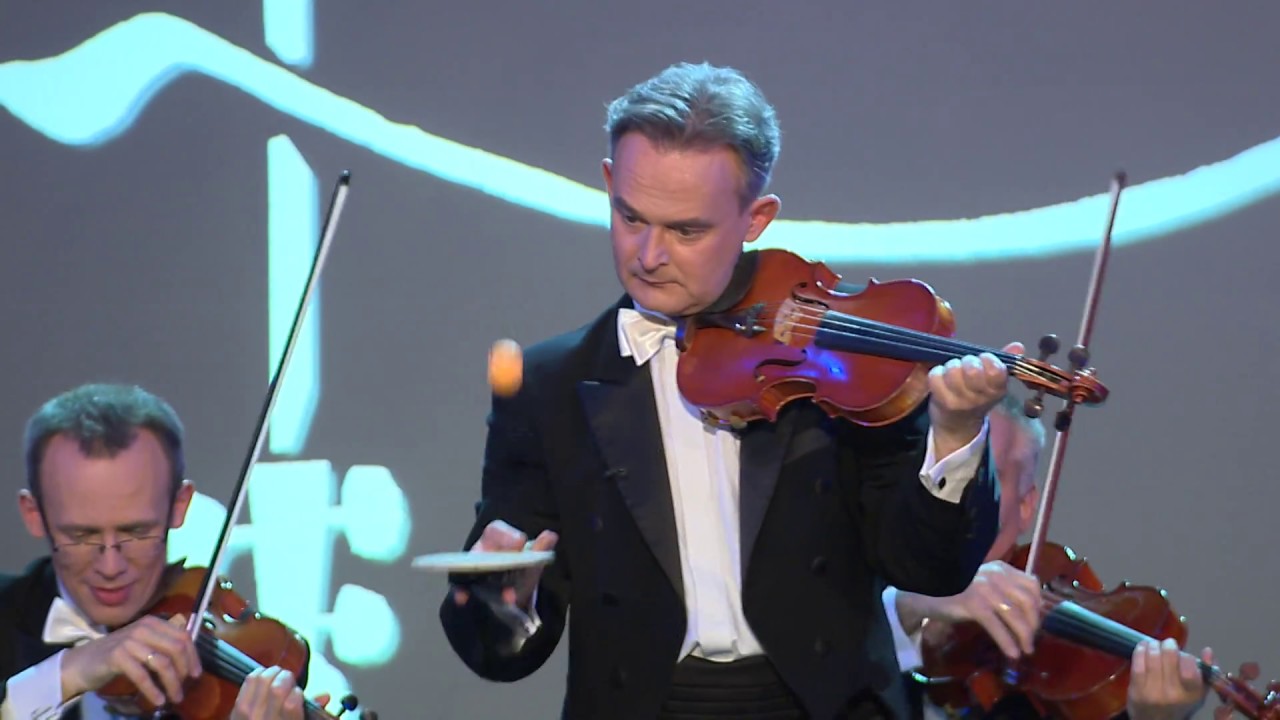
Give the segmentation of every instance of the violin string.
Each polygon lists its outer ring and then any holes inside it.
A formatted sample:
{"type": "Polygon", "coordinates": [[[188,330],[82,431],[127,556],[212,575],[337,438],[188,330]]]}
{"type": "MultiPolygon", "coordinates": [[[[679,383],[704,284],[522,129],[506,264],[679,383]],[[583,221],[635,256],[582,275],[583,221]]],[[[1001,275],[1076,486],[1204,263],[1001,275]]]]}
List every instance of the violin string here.
{"type": "MultiPolygon", "coordinates": [[[[1044,589],[1042,593],[1049,606],[1043,616],[1053,618],[1052,622],[1045,624],[1046,629],[1053,633],[1123,659],[1131,657],[1140,643],[1157,640],[1146,634],[1123,625],[1078,604],[1050,589],[1044,589]]],[[[1197,663],[1206,682],[1221,691],[1232,695],[1243,701],[1230,686],[1230,681],[1220,668],[1197,658],[1197,663]]]]}
{"type": "MultiPolygon", "coordinates": [[[[923,347],[919,344],[907,344],[892,340],[854,332],[833,332],[836,336],[860,341],[859,349],[867,352],[882,353],[892,358],[910,362],[921,360],[934,361],[938,364],[960,356],[944,350],[934,351],[932,356],[921,358],[918,351],[925,350],[927,354],[932,349],[923,347]]],[[[1062,380],[1055,375],[1037,366],[1018,359],[1013,355],[1001,359],[1015,376],[1038,381],[1054,389],[1062,385],[1062,380]]],[[[817,334],[796,333],[796,335],[810,339],[816,339],[817,334]]]]}
{"type": "MultiPolygon", "coordinates": [[[[241,685],[253,670],[265,667],[238,649],[217,637],[201,634],[198,649],[204,651],[201,655],[202,663],[211,664],[214,674],[237,685],[241,685]]],[[[309,699],[304,698],[305,717],[322,720],[333,717],[309,699]]]]}
{"type": "Polygon", "coordinates": [[[254,660],[229,644],[219,638],[202,634],[200,638],[200,649],[205,651],[202,655],[202,661],[213,661],[215,674],[227,680],[237,684],[243,683],[248,674],[262,666],[254,660]]]}
{"type": "MultiPolygon", "coordinates": [[[[949,359],[967,354],[978,354],[989,351],[1006,363],[1023,363],[1021,357],[1004,351],[970,344],[941,336],[900,327],[846,314],[799,306],[793,317],[815,322],[794,322],[793,327],[814,331],[814,335],[800,334],[811,339],[824,330],[833,334],[859,338],[878,338],[912,340],[912,344],[903,346],[912,349],[919,348],[936,352],[939,358],[949,359]],[[861,333],[845,333],[843,329],[861,330],[861,333]],[[821,327],[824,320],[829,327],[821,327]]],[[[1049,379],[1052,375],[1033,365],[1027,364],[1027,369],[1049,379]]],[[[778,314],[766,311],[763,318],[776,320],[778,314]]]]}
{"type": "MultiPolygon", "coordinates": [[[[827,322],[829,326],[836,328],[852,328],[875,332],[879,336],[913,340],[932,349],[954,352],[956,357],[990,351],[1003,361],[1011,361],[1016,357],[1003,351],[976,345],[934,334],[915,330],[843,313],[798,305],[793,313],[794,317],[817,322],[813,323],[796,323],[797,327],[821,330],[821,322],[827,322]]],[[[776,318],[780,308],[766,308],[765,315],[776,318]]]]}
{"type": "MultiPolygon", "coordinates": [[[[882,350],[922,350],[933,353],[932,359],[951,359],[966,354],[990,352],[1014,369],[1021,376],[1042,381],[1049,385],[1056,385],[1064,379],[1040,366],[1027,362],[1019,356],[1009,353],[971,345],[940,336],[910,330],[841,314],[832,313],[833,319],[814,314],[820,311],[804,308],[794,316],[808,320],[826,320],[828,327],[824,328],[819,323],[795,322],[792,327],[803,329],[795,335],[813,340],[819,332],[827,332],[839,337],[861,340],[868,344],[868,349],[874,348],[882,350]],[[915,341],[909,344],[895,341],[900,338],[915,341]],[[860,332],[849,332],[846,328],[860,332]],[[810,334],[802,330],[813,330],[810,334]]],[[[769,321],[775,320],[776,316],[765,313],[762,319],[769,321]]]]}
{"type": "Polygon", "coordinates": [[[841,315],[834,318],[826,318],[827,327],[816,324],[797,323],[797,326],[815,331],[811,338],[816,338],[817,333],[825,331],[838,336],[874,341],[881,340],[883,346],[891,348],[920,349],[935,353],[933,359],[944,361],[960,357],[967,354],[979,354],[983,352],[990,352],[1006,364],[1015,366],[1026,374],[1050,381],[1055,379],[1052,374],[1022,360],[1019,356],[1005,352],[968,344],[940,336],[903,329],[841,315]],[[901,343],[891,342],[899,340],[911,341],[901,343]]]}

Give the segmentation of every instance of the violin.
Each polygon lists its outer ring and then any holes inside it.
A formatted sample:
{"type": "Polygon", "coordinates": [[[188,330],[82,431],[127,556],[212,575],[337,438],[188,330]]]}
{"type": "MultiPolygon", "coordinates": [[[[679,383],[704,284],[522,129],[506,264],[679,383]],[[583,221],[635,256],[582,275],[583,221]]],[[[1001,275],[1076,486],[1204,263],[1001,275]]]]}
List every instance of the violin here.
{"type": "MultiPolygon", "coordinates": [[[[218,574],[232,528],[245,499],[248,477],[257,461],[266,438],[267,422],[279,394],[280,384],[299,337],[300,330],[334,236],[349,187],[350,173],[344,171],[337,181],[287,341],[272,378],[234,492],[234,497],[208,565],[183,569],[180,565],[169,566],[157,597],[143,614],[166,618],[186,613],[189,631],[204,671],[199,677],[185,681],[182,701],[175,706],[157,707],[144,697],[130,679],[119,675],[97,692],[112,711],[123,715],[173,717],[179,720],[227,720],[234,708],[242,685],[250,671],[274,665],[290,671],[301,682],[310,659],[309,649],[302,636],[276,619],[265,617],[235,591],[230,581],[218,574]]],[[[309,720],[333,720],[359,705],[353,694],[341,699],[342,710],[334,716],[308,699],[304,703],[304,716],[309,720]]],[[[363,711],[361,720],[376,720],[376,713],[363,711]]]]}
{"type": "MultiPolygon", "coordinates": [[[[300,635],[277,620],[265,617],[235,591],[230,581],[220,577],[196,645],[204,674],[183,684],[183,701],[167,710],[186,720],[216,720],[229,717],[245,677],[255,668],[277,666],[289,671],[297,678],[304,678],[310,655],[308,646],[300,635]]],[[[148,607],[145,614],[166,617],[188,612],[195,603],[206,568],[174,565],[168,568],[162,596],[148,607]]],[[[114,712],[134,716],[147,716],[159,709],[138,692],[136,686],[124,676],[118,676],[97,692],[114,712]]],[[[304,700],[304,716],[310,720],[335,718],[310,700],[304,700]]],[[[350,694],[342,700],[344,711],[356,708],[356,699],[350,694]]]]}
{"type": "Polygon", "coordinates": [[[949,303],[920,280],[871,281],[856,293],[839,290],[841,277],[821,262],[810,262],[786,250],[768,249],[744,253],[741,263],[754,278],[738,302],[723,310],[711,310],[685,318],[677,332],[679,389],[687,400],[702,409],[705,421],[740,429],[753,419],[775,421],[782,405],[807,397],[828,413],[867,426],[887,425],[907,416],[928,394],[927,375],[931,367],[969,354],[992,353],[1006,365],[1011,375],[1036,391],[1091,405],[1102,404],[1109,393],[1091,368],[1069,372],[1039,360],[952,339],[955,318],[949,303]]]}
{"type": "MultiPolygon", "coordinates": [[[[1126,709],[1131,656],[1140,643],[1171,638],[1183,649],[1187,638],[1186,620],[1175,612],[1163,589],[1124,582],[1108,592],[1087,562],[1069,548],[1046,539],[1075,406],[1088,397],[1093,373],[1079,370],[1088,357],[1088,347],[1110,247],[1112,227],[1125,178],[1122,173],[1114,177],[1109,216],[1098,252],[1077,342],[1070,356],[1075,373],[1069,386],[1047,387],[1036,382],[1037,396],[1026,400],[1025,415],[1038,418],[1045,390],[1068,400],[1055,419],[1055,441],[1031,543],[1015,547],[1004,560],[1041,581],[1041,630],[1033,653],[1011,665],[977,622],[954,624],[941,643],[927,635],[922,643],[923,672],[913,673],[933,703],[956,713],[977,707],[987,711],[1011,692],[1022,693],[1042,715],[1060,720],[1094,720],[1114,717],[1126,709]]],[[[1214,713],[1220,720],[1237,711],[1251,720],[1280,720],[1280,683],[1270,683],[1266,697],[1247,684],[1258,676],[1256,663],[1243,663],[1238,677],[1197,659],[1203,679],[1224,702],[1214,713]]],[[[1057,350],[1056,337],[1044,336],[1040,348],[1046,355],[1057,350]]],[[[1016,365],[1011,373],[1020,376],[1016,365]]]]}
{"type": "MultiPolygon", "coordinates": [[[[974,707],[988,711],[1011,693],[1024,694],[1041,716],[1069,720],[1112,718],[1126,709],[1130,658],[1136,644],[1112,632],[1114,622],[1158,640],[1173,638],[1181,648],[1188,637],[1184,619],[1175,612],[1162,589],[1124,583],[1108,593],[1086,560],[1064,545],[1046,543],[1041,559],[1042,599],[1042,626],[1047,632],[1037,637],[1034,653],[1021,657],[1013,667],[978,622],[949,624],[943,643],[927,635],[921,645],[922,670],[913,673],[915,679],[925,684],[925,693],[936,706],[955,712],[974,707]],[[1089,612],[1072,614],[1056,612],[1064,600],[1089,612]]],[[[1003,560],[1025,571],[1030,545],[1018,545],[1003,560]]]]}
{"type": "MultiPolygon", "coordinates": [[[[1024,695],[1041,716],[1061,720],[1092,720],[1115,717],[1126,710],[1131,657],[1138,644],[1148,640],[1172,639],[1183,648],[1188,636],[1185,618],[1176,613],[1163,589],[1124,582],[1107,592],[1087,561],[1065,546],[1046,541],[1040,560],[1042,633],[1037,636],[1034,651],[1011,664],[977,622],[950,624],[942,642],[927,634],[921,644],[922,669],[912,673],[933,704],[957,714],[976,707],[986,712],[1014,692],[1024,695]]],[[[1266,698],[1246,684],[1257,676],[1256,664],[1245,663],[1236,677],[1198,659],[1202,677],[1224,703],[1219,718],[1235,710],[1251,720],[1280,720],[1280,684],[1272,683],[1266,698]]],[[[1026,544],[1014,548],[1004,560],[1014,567],[1025,569],[1031,546],[1026,544]]]]}

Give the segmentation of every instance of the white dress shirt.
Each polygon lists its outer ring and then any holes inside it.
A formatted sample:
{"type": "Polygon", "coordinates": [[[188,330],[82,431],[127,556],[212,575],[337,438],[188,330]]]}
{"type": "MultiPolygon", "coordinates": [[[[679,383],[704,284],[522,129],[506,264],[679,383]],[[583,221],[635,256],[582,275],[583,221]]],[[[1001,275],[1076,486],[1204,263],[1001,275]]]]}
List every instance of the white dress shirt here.
{"type": "MultiPolygon", "coordinates": [[[[61,665],[65,650],[61,650],[45,660],[24,670],[6,681],[5,699],[0,705],[0,720],[57,720],[69,708],[80,703],[82,720],[110,720],[118,717],[107,710],[104,702],[95,692],[72,698],[64,703],[62,697],[62,674],[61,665]]],[[[92,624],[67,597],[65,590],[59,581],[60,596],[51,605],[41,638],[47,643],[58,643],[72,641],[78,645],[104,633],[106,629],[92,624]]]]}
{"type": "MultiPolygon", "coordinates": [[[[686,402],[678,391],[676,376],[678,353],[674,343],[674,323],[656,313],[623,308],[618,313],[618,339],[621,355],[633,358],[638,367],[652,361],[651,372],[674,506],[688,621],[686,635],[679,658],[691,654],[715,661],[730,661],[764,652],[743,615],[741,596],[741,565],[739,531],[739,442],[735,433],[704,424],[699,410],[686,402]]],[[[933,496],[957,504],[980,463],[989,425],[985,421],[980,432],[967,446],[936,462],[932,429],[928,433],[926,457],[918,477],[933,496]]],[[[895,612],[892,618],[896,632],[901,632],[895,612]]]]}
{"type": "MultiPolygon", "coordinates": [[[[898,588],[890,586],[882,592],[882,600],[887,618],[893,634],[896,655],[900,670],[906,674],[923,666],[921,647],[923,628],[918,628],[913,632],[907,633],[903,626],[896,607],[898,588]]],[[[922,701],[923,719],[928,720],[946,720],[946,714],[925,697],[922,701]]]]}

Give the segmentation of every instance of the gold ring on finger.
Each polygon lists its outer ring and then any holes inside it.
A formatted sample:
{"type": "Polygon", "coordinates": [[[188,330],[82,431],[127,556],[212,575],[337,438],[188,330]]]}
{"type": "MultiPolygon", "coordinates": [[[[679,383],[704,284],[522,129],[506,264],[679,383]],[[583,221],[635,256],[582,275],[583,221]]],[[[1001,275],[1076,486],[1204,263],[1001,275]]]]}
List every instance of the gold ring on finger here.
{"type": "Polygon", "coordinates": [[[1010,605],[1002,602],[998,605],[998,609],[1003,612],[1008,612],[1012,610],[1010,605]]]}
{"type": "Polygon", "coordinates": [[[149,667],[153,667],[152,660],[154,656],[154,653],[149,653],[144,660],[144,664],[149,667]]]}

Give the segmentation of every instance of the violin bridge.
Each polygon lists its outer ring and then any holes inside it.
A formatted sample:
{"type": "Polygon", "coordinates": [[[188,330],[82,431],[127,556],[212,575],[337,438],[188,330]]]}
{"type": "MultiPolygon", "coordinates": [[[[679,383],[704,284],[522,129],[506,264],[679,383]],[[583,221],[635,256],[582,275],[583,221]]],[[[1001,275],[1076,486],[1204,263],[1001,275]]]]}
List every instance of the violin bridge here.
{"type": "Polygon", "coordinates": [[[779,306],[772,324],[772,333],[776,341],[790,346],[797,323],[803,311],[797,301],[793,298],[786,298],[779,306]]]}

